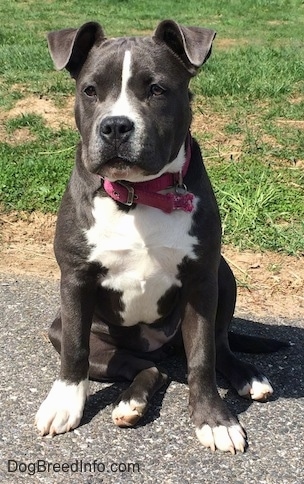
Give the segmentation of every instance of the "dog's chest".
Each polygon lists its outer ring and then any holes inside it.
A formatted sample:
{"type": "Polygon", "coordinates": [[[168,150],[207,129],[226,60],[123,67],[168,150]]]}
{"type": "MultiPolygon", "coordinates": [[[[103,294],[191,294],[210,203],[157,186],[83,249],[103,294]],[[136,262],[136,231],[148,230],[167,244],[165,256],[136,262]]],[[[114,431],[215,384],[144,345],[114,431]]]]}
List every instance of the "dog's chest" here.
{"type": "Polygon", "coordinates": [[[185,212],[177,211],[170,214],[166,214],[160,210],[143,206],[139,206],[127,213],[119,210],[113,200],[106,198],[96,197],[94,201],[93,216],[96,223],[85,233],[90,247],[89,262],[99,262],[107,271],[101,282],[102,287],[121,292],[122,308],[120,314],[124,325],[131,326],[141,322],[151,324],[162,316],[159,311],[159,301],[172,286],[181,287],[181,282],[178,276],[178,266],[184,257],[195,258],[193,248],[197,241],[196,237],[189,234],[192,223],[192,215],[185,212]]]}

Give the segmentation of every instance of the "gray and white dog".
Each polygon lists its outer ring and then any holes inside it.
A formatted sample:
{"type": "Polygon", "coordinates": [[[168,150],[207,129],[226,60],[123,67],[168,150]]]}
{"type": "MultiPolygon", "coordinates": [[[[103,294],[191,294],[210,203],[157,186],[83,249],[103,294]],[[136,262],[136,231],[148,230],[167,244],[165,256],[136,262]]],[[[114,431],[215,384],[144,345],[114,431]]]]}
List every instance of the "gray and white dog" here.
{"type": "Polygon", "coordinates": [[[66,68],[76,81],[75,117],[80,136],[75,165],[59,211],[55,241],[55,252],[61,271],[61,308],[49,332],[51,341],[61,356],[60,374],[35,417],[40,434],[60,434],[76,428],[81,420],[87,395],[89,379],[106,380],[128,379],[132,383],[114,405],[113,420],[119,426],[133,425],[142,417],[152,396],[168,378],[157,365],[176,346],[182,343],[187,359],[191,414],[198,438],[204,446],[234,453],[246,448],[246,433],[219,396],[216,385],[216,369],[224,375],[240,395],[256,400],[266,400],[273,392],[270,382],[253,366],[240,361],[231,350],[239,343],[239,349],[269,351],[281,347],[277,342],[227,334],[234,310],[236,295],[235,278],[221,254],[221,227],[217,204],[204,166],[198,144],[189,133],[191,118],[191,97],[188,86],[190,80],[210,55],[215,32],[209,29],[183,26],[171,20],[161,21],[151,37],[106,38],[102,26],[90,21],[79,28],[51,32],[48,37],[50,52],[57,70],[66,68]]]}

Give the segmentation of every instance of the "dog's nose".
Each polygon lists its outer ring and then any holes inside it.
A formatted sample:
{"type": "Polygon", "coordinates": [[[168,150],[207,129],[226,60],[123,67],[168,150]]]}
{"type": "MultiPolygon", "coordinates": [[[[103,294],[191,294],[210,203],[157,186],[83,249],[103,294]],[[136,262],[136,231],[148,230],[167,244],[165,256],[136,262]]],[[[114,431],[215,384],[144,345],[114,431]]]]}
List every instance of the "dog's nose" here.
{"type": "Polygon", "coordinates": [[[124,116],[108,116],[101,121],[100,128],[100,132],[101,136],[105,141],[112,142],[115,140],[123,142],[127,141],[132,133],[134,129],[134,123],[128,117],[124,116]]]}

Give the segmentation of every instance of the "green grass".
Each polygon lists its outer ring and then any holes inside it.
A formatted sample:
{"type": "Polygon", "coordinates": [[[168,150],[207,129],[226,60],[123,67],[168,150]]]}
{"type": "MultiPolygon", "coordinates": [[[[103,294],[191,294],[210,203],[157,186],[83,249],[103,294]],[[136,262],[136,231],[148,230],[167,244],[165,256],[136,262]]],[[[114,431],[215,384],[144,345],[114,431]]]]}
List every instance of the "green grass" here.
{"type": "Polygon", "coordinates": [[[1,191],[1,201],[6,208],[13,210],[25,210],[30,211],[35,210],[56,212],[74,161],[74,153],[78,138],[78,134],[64,128],[54,132],[46,127],[41,117],[34,115],[26,115],[14,119],[6,123],[7,131],[12,134],[16,129],[28,128],[31,133],[38,134],[37,139],[20,145],[12,145],[8,143],[0,143],[1,191]]]}
{"type": "Polygon", "coordinates": [[[241,248],[255,248],[259,246],[267,249],[280,251],[283,249],[291,254],[299,253],[303,247],[304,213],[303,197],[297,196],[297,191],[293,189],[294,179],[298,180],[293,170],[284,169],[275,170],[270,166],[263,166],[253,158],[240,163],[236,162],[224,163],[219,167],[211,167],[210,172],[214,182],[222,216],[223,232],[226,243],[236,244],[241,248]],[[292,206],[292,211],[287,207],[292,206]]]}
{"type": "Polygon", "coordinates": [[[223,222],[224,242],[244,248],[262,248],[296,254],[304,254],[304,178],[303,174],[304,154],[304,4],[302,0],[207,0],[200,2],[189,0],[186,9],[184,0],[167,1],[153,0],[93,0],[86,2],[73,0],[44,2],[35,0],[2,0],[0,6],[0,114],[3,124],[0,133],[7,133],[0,143],[0,202],[4,210],[27,210],[56,211],[73,163],[74,150],[78,137],[74,131],[67,128],[55,129],[45,123],[41,117],[32,113],[7,119],[6,113],[21,99],[33,96],[52,100],[59,109],[74,92],[74,84],[67,74],[54,71],[47,49],[45,37],[47,31],[65,27],[78,26],[89,20],[99,20],[109,35],[142,34],[153,31],[160,19],[172,18],[189,25],[198,25],[212,27],[218,32],[212,55],[199,76],[191,82],[195,97],[193,111],[200,120],[193,131],[204,149],[206,164],[217,195],[223,222]],[[31,135],[21,143],[14,143],[14,136],[21,130],[26,130],[31,135]]]}

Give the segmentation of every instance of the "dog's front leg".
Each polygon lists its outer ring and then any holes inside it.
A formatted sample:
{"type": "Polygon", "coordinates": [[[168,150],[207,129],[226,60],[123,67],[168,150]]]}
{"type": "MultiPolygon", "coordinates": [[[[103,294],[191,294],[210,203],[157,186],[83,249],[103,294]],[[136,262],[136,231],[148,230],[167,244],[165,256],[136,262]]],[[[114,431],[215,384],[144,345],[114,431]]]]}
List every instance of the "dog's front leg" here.
{"type": "Polygon", "coordinates": [[[232,415],[220,397],[216,387],[215,364],[215,347],[214,324],[217,300],[217,286],[216,281],[205,281],[203,285],[197,283],[195,288],[189,295],[182,327],[182,332],[188,367],[189,401],[190,411],[196,430],[197,437],[204,446],[210,447],[213,451],[217,448],[223,451],[229,451],[234,454],[237,450],[244,451],[246,443],[246,435],[236,418],[232,415]]]}
{"type": "Polygon", "coordinates": [[[94,297],[95,291],[94,284],[83,283],[82,278],[75,274],[61,277],[61,317],[62,321],[61,344],[61,366],[59,378],[54,383],[47,397],[40,406],[36,416],[36,425],[42,435],[48,434],[53,435],[67,432],[77,427],[82,417],[88,390],[88,380],[89,338],[94,306],[94,297]]]}

